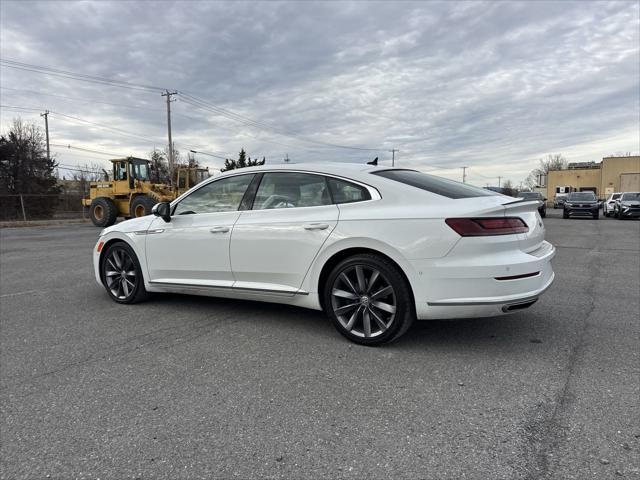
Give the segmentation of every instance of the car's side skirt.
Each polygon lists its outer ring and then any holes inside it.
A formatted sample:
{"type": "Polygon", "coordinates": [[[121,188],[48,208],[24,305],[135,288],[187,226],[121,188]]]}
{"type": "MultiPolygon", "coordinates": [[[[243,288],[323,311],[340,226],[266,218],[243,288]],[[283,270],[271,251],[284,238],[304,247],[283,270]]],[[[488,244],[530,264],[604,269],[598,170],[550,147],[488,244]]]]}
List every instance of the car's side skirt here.
{"type": "Polygon", "coordinates": [[[208,285],[203,285],[183,283],[157,282],[151,281],[148,283],[153,287],[159,287],[166,290],[195,290],[209,292],[213,295],[217,291],[221,293],[229,292],[259,294],[264,295],[277,295],[290,297],[296,295],[308,295],[309,293],[301,290],[295,291],[264,288],[254,288],[244,287],[208,285]]]}

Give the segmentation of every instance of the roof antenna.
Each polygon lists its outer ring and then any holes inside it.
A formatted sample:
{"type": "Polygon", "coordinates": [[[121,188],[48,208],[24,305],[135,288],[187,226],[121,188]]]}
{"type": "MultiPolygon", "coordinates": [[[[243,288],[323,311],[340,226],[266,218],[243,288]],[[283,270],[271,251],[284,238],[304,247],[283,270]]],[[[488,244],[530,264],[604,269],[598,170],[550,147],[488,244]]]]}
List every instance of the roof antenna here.
{"type": "Polygon", "coordinates": [[[375,159],[369,162],[366,163],[369,165],[377,166],[378,164],[378,157],[375,157],[375,159]]]}

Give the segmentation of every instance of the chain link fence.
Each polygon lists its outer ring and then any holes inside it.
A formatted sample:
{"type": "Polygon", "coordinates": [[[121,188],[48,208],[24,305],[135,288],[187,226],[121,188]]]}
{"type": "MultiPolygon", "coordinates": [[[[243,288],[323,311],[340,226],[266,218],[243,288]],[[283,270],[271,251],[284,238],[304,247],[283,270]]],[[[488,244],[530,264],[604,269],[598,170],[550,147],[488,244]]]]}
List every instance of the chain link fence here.
{"type": "Polygon", "coordinates": [[[81,202],[83,195],[79,193],[64,193],[51,195],[25,194],[0,195],[0,221],[20,221],[39,220],[62,219],[75,219],[88,218],[88,213],[83,206],[81,202]]]}

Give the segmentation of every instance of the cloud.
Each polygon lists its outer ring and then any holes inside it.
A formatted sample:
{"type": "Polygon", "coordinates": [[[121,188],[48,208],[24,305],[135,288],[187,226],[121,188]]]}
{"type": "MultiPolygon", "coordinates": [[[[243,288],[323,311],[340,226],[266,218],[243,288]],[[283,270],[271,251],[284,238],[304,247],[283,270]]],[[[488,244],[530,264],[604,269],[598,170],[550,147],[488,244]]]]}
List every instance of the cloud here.
{"type": "MultiPolygon", "coordinates": [[[[376,155],[388,162],[391,148],[399,149],[398,165],[426,169],[437,166],[442,174],[459,178],[459,166],[469,166],[469,179],[479,184],[492,183],[491,178],[506,171],[516,181],[524,177],[545,153],[562,152],[574,161],[596,160],[615,151],[639,151],[640,92],[639,8],[637,2],[446,2],[228,2],[1,2],[0,54],[6,59],[189,92],[216,105],[273,127],[259,129],[192,106],[179,96],[173,107],[174,139],[184,151],[190,147],[232,155],[243,147],[252,155],[278,162],[287,154],[296,161],[365,161],[376,155]],[[379,149],[375,152],[322,146],[318,142],[379,149]]],[[[155,146],[162,147],[166,134],[163,99],[158,93],[121,89],[1,68],[2,104],[48,109],[117,128],[149,139],[143,141],[52,114],[51,131],[56,142],[142,155],[155,146]]],[[[2,124],[5,129],[15,112],[2,111],[2,124]]],[[[59,159],[70,153],[59,149],[59,159]]]]}

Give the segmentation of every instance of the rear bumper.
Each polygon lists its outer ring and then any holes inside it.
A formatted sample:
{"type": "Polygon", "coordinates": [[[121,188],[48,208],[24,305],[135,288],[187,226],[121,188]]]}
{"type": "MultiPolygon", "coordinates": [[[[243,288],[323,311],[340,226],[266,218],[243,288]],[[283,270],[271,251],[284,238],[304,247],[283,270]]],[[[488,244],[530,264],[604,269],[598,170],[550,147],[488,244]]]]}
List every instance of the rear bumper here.
{"type": "Polygon", "coordinates": [[[427,298],[416,302],[416,311],[418,319],[442,319],[488,317],[506,314],[533,305],[537,300],[552,284],[555,276],[550,262],[555,255],[555,248],[545,240],[535,251],[529,253],[508,251],[493,254],[471,260],[464,258],[445,258],[428,265],[420,265],[418,270],[429,273],[422,290],[427,298]]]}
{"type": "Polygon", "coordinates": [[[539,298],[552,284],[555,278],[555,274],[552,270],[549,277],[544,285],[540,289],[520,294],[495,297],[457,299],[456,301],[428,302],[428,306],[430,311],[429,318],[445,319],[460,318],[476,318],[497,316],[510,313],[527,308],[533,305],[539,298]]]}

